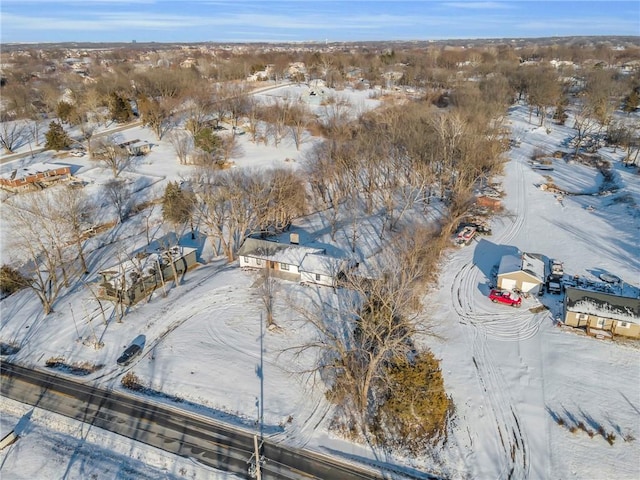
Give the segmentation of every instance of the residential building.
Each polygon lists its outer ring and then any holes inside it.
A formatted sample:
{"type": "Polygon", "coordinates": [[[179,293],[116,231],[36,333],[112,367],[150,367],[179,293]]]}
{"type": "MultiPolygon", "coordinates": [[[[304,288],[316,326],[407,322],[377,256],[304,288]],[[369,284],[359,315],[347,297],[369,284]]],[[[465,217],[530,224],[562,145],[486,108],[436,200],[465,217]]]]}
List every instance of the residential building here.
{"type": "Polygon", "coordinates": [[[640,338],[640,299],[585,289],[570,287],[566,287],[564,303],[564,323],[569,326],[585,328],[588,334],[600,337],[610,337],[617,335],[633,338],[640,338]]]}

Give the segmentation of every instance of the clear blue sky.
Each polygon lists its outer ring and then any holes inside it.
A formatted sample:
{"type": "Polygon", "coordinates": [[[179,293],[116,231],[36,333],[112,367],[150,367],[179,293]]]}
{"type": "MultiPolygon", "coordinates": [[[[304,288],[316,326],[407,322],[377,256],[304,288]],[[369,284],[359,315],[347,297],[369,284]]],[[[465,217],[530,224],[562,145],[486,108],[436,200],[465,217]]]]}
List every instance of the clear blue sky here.
{"type": "Polygon", "coordinates": [[[460,0],[447,1],[423,0],[406,1],[382,0],[292,0],[286,1],[246,0],[0,0],[1,29],[0,38],[1,42],[118,41],[192,42],[309,41],[408,40],[589,35],[640,35],[640,0],[612,1],[585,0],[577,1],[552,0],[548,1],[482,1],[460,0]]]}

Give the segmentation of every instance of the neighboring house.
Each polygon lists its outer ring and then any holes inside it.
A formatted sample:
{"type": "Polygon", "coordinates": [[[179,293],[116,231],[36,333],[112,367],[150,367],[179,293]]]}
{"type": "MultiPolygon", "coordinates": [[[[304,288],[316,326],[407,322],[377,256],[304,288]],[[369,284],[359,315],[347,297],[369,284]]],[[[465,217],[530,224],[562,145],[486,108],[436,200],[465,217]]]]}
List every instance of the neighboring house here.
{"type": "Polygon", "coordinates": [[[261,269],[269,269],[271,275],[286,280],[319,284],[329,286],[335,286],[343,261],[327,255],[325,249],[301,246],[294,243],[285,244],[254,238],[246,238],[238,253],[240,266],[244,268],[261,269]]]}
{"type": "Polygon", "coordinates": [[[163,247],[159,242],[153,242],[148,247],[132,255],[130,259],[100,272],[101,278],[98,289],[98,298],[122,302],[128,305],[136,303],[174,277],[174,269],[170,263],[174,264],[176,272],[179,276],[197,263],[196,249],[177,245],[163,247]]]}
{"type": "Polygon", "coordinates": [[[617,335],[634,338],[640,338],[640,299],[570,287],[566,287],[564,303],[564,324],[576,327],[585,327],[588,334],[606,337],[617,335]]]}
{"type": "Polygon", "coordinates": [[[515,255],[506,255],[502,257],[498,270],[497,281],[498,288],[506,290],[512,290],[517,289],[523,292],[531,292],[545,282],[545,262],[542,256],[538,254],[523,253],[519,256],[515,255]]]}
{"type": "Polygon", "coordinates": [[[151,151],[151,143],[145,141],[135,140],[130,141],[119,144],[119,146],[127,150],[130,156],[134,156],[145,155],[151,151]]]}
{"type": "Polygon", "coordinates": [[[15,169],[10,172],[0,175],[0,186],[13,190],[22,189],[30,187],[38,187],[43,188],[45,184],[54,182],[69,178],[71,175],[70,166],[48,163],[36,163],[28,166],[15,169]]]}

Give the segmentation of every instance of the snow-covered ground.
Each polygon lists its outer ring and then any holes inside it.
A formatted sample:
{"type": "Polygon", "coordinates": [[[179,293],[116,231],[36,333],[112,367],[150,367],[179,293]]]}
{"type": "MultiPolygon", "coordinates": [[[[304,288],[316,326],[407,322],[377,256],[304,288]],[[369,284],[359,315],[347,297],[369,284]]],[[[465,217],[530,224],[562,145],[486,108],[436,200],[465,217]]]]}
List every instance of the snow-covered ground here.
{"type": "MultiPolygon", "coordinates": [[[[637,174],[614,163],[614,176],[621,192],[606,196],[558,196],[537,187],[550,176],[556,185],[586,193],[597,192],[601,175],[595,168],[554,160],[552,171],[533,170],[528,162],[533,151],[543,145],[549,154],[560,148],[571,135],[571,128],[549,125],[551,132],[529,125],[527,108],[513,107],[509,120],[522,136],[521,146],[513,149],[503,177],[505,214],[492,220],[493,234],[465,247],[451,250],[443,260],[439,286],[425,296],[438,338],[424,340],[441,360],[446,386],[456,406],[456,418],[449,443],[436,453],[414,461],[418,467],[453,478],[639,478],[638,441],[640,434],[640,355],[637,347],[599,341],[557,327],[554,320],[560,314],[560,296],[547,295],[541,299],[551,311],[529,312],[541,300],[529,297],[519,311],[487,301],[491,270],[503,254],[517,250],[538,253],[563,260],[566,273],[594,278],[606,271],[637,287],[640,268],[640,180],[637,174]],[[616,437],[611,446],[597,431],[599,427],[616,437]],[[570,428],[581,423],[594,435],[570,428]],[[616,200],[622,192],[629,195],[625,201],[616,200]]],[[[43,318],[38,302],[28,291],[16,294],[0,302],[0,340],[20,346],[20,351],[7,359],[41,367],[49,357],[62,356],[69,363],[86,362],[103,367],[84,378],[118,389],[124,371],[132,371],[150,387],[194,403],[200,412],[255,429],[262,389],[259,374],[262,335],[264,434],[291,445],[373,458],[384,453],[338,439],[328,430],[331,410],[321,387],[299,372],[315,360],[308,357],[297,358],[286,348],[300,345],[313,333],[298,320],[290,304],[305,302],[310,296],[330,294],[330,289],[279,282],[274,316],[279,329],[261,333],[263,307],[255,284],[259,276],[214,258],[209,246],[198,245],[203,265],[188,273],[183,284],[132,308],[120,324],[107,312],[104,318],[87,289],[74,289],[57,302],[55,312],[43,318]],[[147,337],[143,355],[123,371],[114,361],[127,344],[140,333],[147,337]],[[105,346],[94,349],[96,337],[105,346]]],[[[78,465],[87,464],[99,445],[113,451],[107,468],[118,468],[124,457],[133,457],[130,468],[144,476],[211,478],[209,470],[190,469],[188,475],[181,474],[182,461],[114,435],[106,441],[71,437],[70,430],[83,432],[82,427],[60,418],[51,422],[43,412],[17,443],[0,453],[2,478],[33,478],[22,465],[34,455],[53,455],[51,476],[42,464],[47,478],[61,478],[66,468],[73,468],[66,478],[90,478],[78,465]],[[54,438],[66,447],[57,449],[47,438],[54,438]]],[[[146,129],[136,128],[122,133],[125,139],[139,138],[157,144],[131,175],[155,180],[139,194],[150,197],[163,191],[165,181],[187,177],[189,167],[179,165],[168,143],[156,141],[146,129]]],[[[278,147],[251,144],[246,135],[239,137],[244,154],[234,161],[238,168],[298,165],[314,139],[309,139],[298,152],[290,141],[278,147]]],[[[294,224],[303,239],[348,251],[348,238],[338,235],[333,243],[321,215],[314,214],[294,224]]],[[[89,277],[94,280],[99,270],[112,264],[121,247],[100,236],[92,240],[89,277]]],[[[86,188],[97,188],[106,174],[85,159],[64,159],[78,167],[76,174],[94,182],[86,188]]],[[[135,217],[126,224],[127,252],[146,243],[143,218],[135,217]]],[[[2,400],[2,432],[25,412],[2,400]]],[[[605,149],[602,155],[615,161],[621,155],[605,149]]],[[[371,103],[366,92],[350,92],[371,103]]],[[[96,471],[97,478],[116,478],[96,471]]],[[[409,462],[401,458],[388,458],[395,463],[409,462]]],[[[11,233],[3,230],[3,245],[11,233]]],[[[107,207],[101,215],[114,216],[107,207]]]]}

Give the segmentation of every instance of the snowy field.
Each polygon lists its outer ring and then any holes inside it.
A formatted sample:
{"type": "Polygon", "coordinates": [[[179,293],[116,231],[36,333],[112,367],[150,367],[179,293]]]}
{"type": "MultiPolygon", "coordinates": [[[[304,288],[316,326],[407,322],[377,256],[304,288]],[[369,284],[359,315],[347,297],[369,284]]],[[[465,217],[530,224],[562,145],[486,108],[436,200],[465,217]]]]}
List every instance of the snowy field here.
{"type": "MultiPolygon", "coordinates": [[[[491,270],[503,254],[517,250],[538,253],[563,260],[566,273],[594,278],[606,271],[637,287],[640,279],[640,179],[636,172],[619,165],[620,154],[604,148],[601,154],[614,162],[614,179],[620,189],[616,195],[559,196],[539,188],[547,174],[561,188],[582,193],[597,193],[602,175],[594,168],[554,159],[552,171],[536,171],[528,164],[533,151],[543,145],[550,154],[563,146],[572,134],[571,128],[549,125],[550,133],[529,124],[526,106],[512,107],[508,121],[522,136],[522,144],[511,151],[503,179],[505,213],[492,220],[493,235],[448,253],[444,259],[438,286],[424,297],[439,338],[424,340],[441,360],[446,387],[456,406],[456,419],[448,445],[412,465],[446,477],[465,479],[639,478],[640,398],[640,353],[637,346],[603,342],[555,326],[562,305],[559,295],[527,299],[519,311],[490,303],[487,298],[491,270]],[[551,310],[531,314],[540,300],[551,310]],[[612,445],[597,431],[616,435],[612,445]]],[[[255,429],[260,392],[261,334],[264,369],[263,399],[265,435],[290,445],[404,463],[410,461],[337,439],[330,431],[331,406],[324,397],[323,388],[299,372],[314,363],[314,357],[295,358],[287,347],[301,345],[313,333],[297,319],[290,305],[332,293],[330,289],[280,282],[274,316],[279,329],[261,332],[263,309],[255,284],[259,276],[215,258],[208,244],[196,244],[202,265],[188,273],[182,285],[134,306],[120,324],[107,310],[105,318],[87,290],[79,287],[63,295],[50,316],[43,317],[39,303],[29,292],[20,292],[0,302],[0,341],[18,344],[22,349],[6,360],[42,367],[48,358],[61,355],[69,363],[87,362],[104,367],[82,379],[119,389],[122,375],[131,370],[151,388],[182,398],[202,413],[255,429]],[[128,368],[117,367],[114,360],[139,333],[147,337],[143,354],[128,368]],[[94,348],[96,338],[104,347],[94,348]]],[[[131,441],[71,422],[44,412],[36,412],[19,442],[0,452],[1,478],[64,478],[118,478],[218,478],[207,469],[131,441]],[[91,463],[98,455],[107,458],[102,470],[91,463]],[[47,455],[54,460],[45,463],[33,459],[47,455]],[[27,470],[26,464],[40,465],[40,470],[27,470]],[[140,473],[120,476],[125,469],[140,473]]],[[[139,193],[143,199],[161,195],[166,181],[186,178],[189,167],[179,165],[168,142],[157,142],[147,130],[139,127],[122,133],[124,139],[141,139],[157,144],[129,176],[145,178],[148,186],[139,193]]],[[[110,243],[117,234],[126,239],[127,252],[145,244],[144,220],[136,215],[114,234],[97,236],[90,243],[90,279],[96,279],[98,271],[113,264],[122,243],[110,243]]],[[[238,168],[299,165],[315,139],[309,137],[299,152],[290,141],[278,147],[252,144],[245,134],[239,137],[244,155],[234,160],[238,168]]],[[[300,219],[294,226],[304,241],[333,246],[337,250],[348,251],[348,238],[338,235],[333,243],[321,214],[300,219]]],[[[107,174],[84,158],[57,160],[77,166],[75,174],[87,179],[96,193],[107,174]]],[[[28,409],[2,398],[2,432],[7,431],[28,409]]],[[[367,109],[378,104],[364,92],[351,92],[367,109]]],[[[380,246],[367,242],[365,256],[380,246]]],[[[107,208],[100,212],[106,220],[115,214],[107,208]]],[[[159,233],[161,228],[157,211],[152,220],[159,233]]],[[[3,246],[11,233],[3,230],[3,246]]],[[[2,248],[3,261],[12,255],[2,248]]]]}

